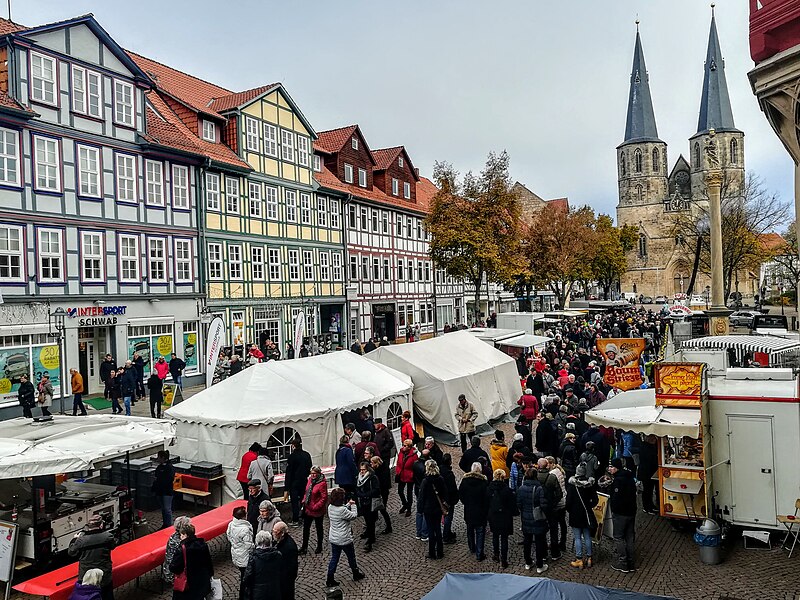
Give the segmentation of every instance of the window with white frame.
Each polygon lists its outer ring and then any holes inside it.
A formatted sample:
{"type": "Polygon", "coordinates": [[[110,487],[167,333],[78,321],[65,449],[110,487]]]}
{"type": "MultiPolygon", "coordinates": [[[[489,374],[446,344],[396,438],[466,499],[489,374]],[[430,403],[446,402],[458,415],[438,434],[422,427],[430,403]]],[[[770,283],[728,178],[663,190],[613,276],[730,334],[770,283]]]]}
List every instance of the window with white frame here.
{"type": "Polygon", "coordinates": [[[22,243],[23,238],[22,227],[4,224],[0,224],[0,281],[7,282],[24,282],[23,263],[24,249],[22,243]]]}
{"type": "Polygon", "coordinates": [[[398,259],[398,264],[397,273],[398,281],[402,281],[404,278],[404,260],[402,259],[398,259]]]}
{"type": "Polygon", "coordinates": [[[163,185],[163,163],[157,161],[145,160],[146,182],[146,202],[151,205],[164,206],[165,203],[163,185]]]}
{"type": "Polygon", "coordinates": [[[206,173],[206,202],[208,210],[219,211],[220,209],[220,175],[212,173],[206,173]]]}
{"type": "Polygon", "coordinates": [[[134,89],[132,85],[122,81],[114,80],[114,118],[117,123],[132,127],[134,124],[134,89]]]}
{"type": "Polygon", "coordinates": [[[193,279],[192,274],[192,263],[191,240],[185,239],[175,239],[175,269],[176,267],[175,279],[176,283],[192,283],[193,279]]]}
{"type": "Polygon", "coordinates": [[[398,327],[402,327],[406,326],[406,314],[405,309],[406,309],[405,305],[400,304],[402,305],[398,305],[397,311],[398,319],[398,327]]]}
{"type": "Polygon", "coordinates": [[[263,247],[253,245],[255,246],[251,246],[251,275],[253,280],[264,280],[264,260],[263,247]]]}
{"type": "Polygon", "coordinates": [[[239,182],[238,178],[226,177],[225,181],[226,209],[227,213],[240,214],[239,182]]]}
{"type": "Polygon", "coordinates": [[[384,234],[388,233],[389,229],[389,213],[383,210],[381,215],[382,221],[382,231],[384,234]]]}
{"type": "Polygon", "coordinates": [[[422,281],[424,280],[423,273],[424,266],[422,261],[417,262],[417,279],[418,281],[422,281]]]}
{"type": "Polygon", "coordinates": [[[404,216],[400,214],[398,214],[396,220],[396,228],[395,235],[399,237],[403,234],[404,226],[404,216]]]}
{"type": "Polygon", "coordinates": [[[314,279],[314,275],[313,252],[310,250],[303,250],[303,277],[305,281],[309,281],[314,279]]]}
{"type": "Polygon", "coordinates": [[[183,209],[190,209],[189,188],[189,172],[188,167],[180,165],[172,165],[172,202],[174,208],[183,209]]]}
{"type": "Polygon", "coordinates": [[[123,202],[134,203],[137,201],[136,170],[136,159],[134,156],[125,154],[116,154],[116,188],[117,200],[123,202]]]}
{"type": "Polygon", "coordinates": [[[276,248],[269,248],[268,252],[269,266],[269,277],[272,282],[279,281],[281,278],[281,272],[280,251],[276,248]]]}
{"type": "Polygon", "coordinates": [[[276,220],[278,219],[278,188],[271,186],[266,186],[265,193],[266,191],[266,213],[267,219],[276,220]]]}
{"type": "Polygon", "coordinates": [[[166,240],[163,238],[148,238],[148,264],[149,272],[148,277],[149,283],[167,283],[167,277],[166,240]]]}
{"type": "Polygon", "coordinates": [[[372,232],[376,233],[378,232],[379,222],[378,211],[374,209],[371,212],[371,228],[372,232]]]}
{"type": "Polygon", "coordinates": [[[31,52],[31,99],[50,104],[56,104],[56,77],[57,63],[55,58],[31,52]]]}
{"type": "Polygon", "coordinates": [[[357,225],[358,217],[358,210],[355,204],[350,203],[348,208],[349,222],[349,229],[356,229],[357,225]]]}
{"type": "Polygon", "coordinates": [[[314,155],[313,158],[313,170],[316,172],[321,172],[322,170],[322,166],[321,157],[318,155],[314,155]]]}
{"type": "Polygon", "coordinates": [[[361,230],[366,232],[368,229],[368,211],[366,207],[362,207],[361,210],[361,230]]]}
{"type": "Polygon", "coordinates": [[[263,134],[264,152],[267,156],[276,157],[278,156],[277,145],[277,129],[274,125],[267,123],[263,123],[263,134]]]}
{"type": "Polygon", "coordinates": [[[358,280],[358,258],[355,256],[349,256],[350,280],[358,280]]]}
{"type": "Polygon", "coordinates": [[[208,249],[208,257],[209,279],[214,280],[221,280],[223,277],[223,269],[222,246],[220,243],[208,243],[207,247],[208,249]]]}
{"type": "Polygon", "coordinates": [[[369,266],[369,257],[361,257],[361,276],[364,281],[368,281],[370,279],[369,266]]]}
{"type": "Polygon", "coordinates": [[[242,249],[241,245],[228,245],[227,249],[228,251],[228,256],[229,274],[231,280],[241,280],[243,277],[243,270],[242,265],[243,261],[242,256],[242,249]]]}
{"type": "Polygon", "coordinates": [[[425,262],[425,281],[430,281],[431,279],[431,265],[429,262],[425,262]]]}
{"type": "Polygon", "coordinates": [[[263,207],[262,196],[262,190],[261,183],[257,182],[249,182],[249,216],[257,218],[262,218],[263,214],[262,205],[263,207]]]}
{"type": "Polygon", "coordinates": [[[19,136],[19,132],[10,129],[0,128],[0,184],[6,184],[17,185],[20,183],[19,136]]]}
{"type": "Polygon", "coordinates": [[[317,196],[317,216],[318,226],[323,227],[328,227],[328,220],[327,201],[325,197],[321,197],[317,196]]]}
{"type": "Polygon", "coordinates": [[[383,260],[383,278],[386,282],[390,280],[390,264],[389,259],[385,258],[383,260]]]}
{"type": "Polygon", "coordinates": [[[207,120],[202,120],[202,138],[207,141],[216,143],[216,127],[213,121],[207,120]]]}
{"type": "Polygon", "coordinates": [[[413,220],[410,216],[406,221],[406,238],[411,239],[412,237],[412,232],[413,220]]]}
{"type": "Polygon", "coordinates": [[[297,281],[300,279],[299,252],[298,250],[290,249],[288,252],[289,274],[289,279],[292,281],[297,281]]]}
{"type": "Polygon", "coordinates": [[[349,164],[345,163],[344,166],[344,178],[346,183],[353,183],[353,166],[349,164]]]}
{"type": "Polygon", "coordinates": [[[281,157],[283,161],[294,162],[294,133],[288,130],[281,129],[281,157]]]}
{"type": "Polygon", "coordinates": [[[309,167],[309,160],[310,142],[309,138],[301,135],[297,135],[297,139],[298,163],[300,166],[309,167]]]}
{"type": "Polygon", "coordinates": [[[320,281],[326,281],[330,280],[330,255],[328,252],[322,251],[319,253],[320,273],[320,281]]]}
{"type": "Polygon", "coordinates": [[[416,235],[417,239],[423,239],[422,226],[422,221],[421,219],[417,219],[415,220],[416,230],[416,235]]]}
{"type": "Polygon", "coordinates": [[[335,229],[339,229],[340,225],[340,204],[339,200],[331,199],[330,202],[330,222],[331,228],[335,229]]]}
{"type": "Polygon", "coordinates": [[[81,271],[82,282],[104,282],[105,278],[105,260],[103,252],[103,245],[102,234],[98,232],[81,231],[81,256],[82,260],[81,271]]]}
{"type": "Polygon", "coordinates": [[[362,187],[366,188],[367,186],[367,173],[365,169],[358,168],[358,182],[360,187],[362,187]]]}
{"type": "Polygon", "coordinates": [[[102,79],[100,74],[93,71],[89,71],[79,66],[73,66],[72,71],[72,109],[76,112],[97,118],[102,118],[102,79]]]}
{"type": "Polygon", "coordinates": [[[358,150],[359,146],[358,142],[358,138],[354,135],[351,139],[351,148],[354,150],[358,150]]]}
{"type": "Polygon", "coordinates": [[[51,138],[35,136],[35,164],[34,164],[37,189],[41,190],[59,192],[61,191],[61,181],[59,141],[51,138]]]}
{"type": "Polygon", "coordinates": [[[404,160],[402,156],[402,155],[398,157],[398,166],[401,168],[405,167],[404,166],[404,160]]]}
{"type": "Polygon", "coordinates": [[[392,178],[392,195],[397,196],[399,193],[399,180],[395,178],[392,178]]]}
{"type": "Polygon", "coordinates": [[[140,263],[139,236],[135,235],[127,235],[121,234],[119,238],[120,282],[139,282],[140,278],[140,263]]]}
{"type": "Polygon", "coordinates": [[[288,222],[297,223],[297,200],[295,191],[286,189],[285,191],[286,211],[286,219],[288,222]]]}
{"type": "Polygon", "coordinates": [[[332,277],[334,281],[342,281],[342,255],[337,252],[332,252],[332,277]]]}
{"type": "Polygon", "coordinates": [[[311,212],[311,199],[310,194],[306,193],[300,193],[300,213],[301,223],[309,225],[312,223],[311,212]]]}
{"type": "Polygon", "coordinates": [[[410,199],[411,197],[411,184],[408,182],[404,182],[403,185],[403,194],[405,199],[410,199]]]}
{"type": "Polygon", "coordinates": [[[98,148],[78,145],[78,179],[80,195],[96,198],[100,198],[100,154],[98,148]]]}
{"type": "Polygon", "coordinates": [[[60,282],[64,280],[63,271],[63,230],[57,229],[52,230],[44,229],[38,230],[39,244],[39,272],[40,280],[44,282],[60,282]]]}
{"type": "Polygon", "coordinates": [[[248,116],[245,118],[246,126],[246,147],[248,151],[259,152],[259,145],[260,131],[259,122],[253,118],[248,116]]]}

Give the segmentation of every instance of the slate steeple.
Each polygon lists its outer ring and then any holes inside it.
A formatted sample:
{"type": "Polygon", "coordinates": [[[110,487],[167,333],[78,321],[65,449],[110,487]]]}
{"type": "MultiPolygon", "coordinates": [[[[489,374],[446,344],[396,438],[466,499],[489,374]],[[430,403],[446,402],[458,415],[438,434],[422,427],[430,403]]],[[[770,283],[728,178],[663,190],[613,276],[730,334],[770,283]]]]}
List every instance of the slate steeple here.
{"type": "Polygon", "coordinates": [[[637,23],[637,31],[630,85],[630,89],[626,125],[625,136],[623,144],[643,142],[654,142],[659,141],[655,117],[649,84],[649,76],[646,69],[645,59],[637,23]]]}
{"type": "Polygon", "coordinates": [[[726,79],[722,54],[712,4],[712,16],[707,53],[704,69],[704,77],[698,124],[697,134],[707,133],[712,127],[716,132],[739,131],[735,127],[726,79]]]}

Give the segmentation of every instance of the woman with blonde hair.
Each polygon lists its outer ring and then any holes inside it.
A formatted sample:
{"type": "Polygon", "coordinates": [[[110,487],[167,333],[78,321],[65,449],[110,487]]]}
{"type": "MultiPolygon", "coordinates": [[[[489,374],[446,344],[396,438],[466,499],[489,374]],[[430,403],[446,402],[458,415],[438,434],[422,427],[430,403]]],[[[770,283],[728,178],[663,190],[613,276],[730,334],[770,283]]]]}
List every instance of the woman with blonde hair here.
{"type": "Polygon", "coordinates": [[[508,538],[513,532],[513,519],[518,513],[516,498],[506,482],[507,475],[503,469],[497,468],[493,474],[493,478],[488,487],[488,521],[492,532],[493,548],[493,558],[495,562],[501,561],[502,567],[506,569],[509,565],[508,560],[508,538]]]}
{"type": "Polygon", "coordinates": [[[425,476],[420,486],[418,500],[419,506],[427,524],[429,549],[427,558],[435,560],[443,558],[443,541],[441,525],[442,517],[445,512],[449,512],[450,508],[446,503],[447,495],[447,490],[436,461],[430,459],[425,462],[425,476]]]}

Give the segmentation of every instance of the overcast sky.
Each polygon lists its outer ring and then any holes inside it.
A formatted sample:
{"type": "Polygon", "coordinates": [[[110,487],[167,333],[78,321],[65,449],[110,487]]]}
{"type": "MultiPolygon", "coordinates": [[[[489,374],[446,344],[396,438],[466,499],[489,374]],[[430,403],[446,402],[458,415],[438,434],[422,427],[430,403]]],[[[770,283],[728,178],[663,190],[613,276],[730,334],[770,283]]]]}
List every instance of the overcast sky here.
{"type": "MultiPolygon", "coordinates": [[[[639,18],[660,137],[669,144],[670,169],[681,152],[688,157],[688,139],[696,130],[711,11],[709,3],[699,0],[398,0],[234,0],[226,2],[202,0],[67,0],[13,0],[14,21],[30,26],[91,12],[122,46],[237,91],[276,81],[283,82],[317,132],[358,122],[372,149],[403,144],[422,173],[429,176],[435,160],[448,160],[460,171],[480,170],[488,152],[506,150],[511,154],[512,176],[544,198],[568,196],[573,205],[587,204],[612,215],[617,201],[615,147],[622,141],[637,14],[639,18]]],[[[747,169],[763,176],[767,187],[788,201],[792,199],[792,163],[759,109],[749,84],[748,3],[743,0],[717,0],[717,20],[736,125],[745,132],[747,169]]]]}

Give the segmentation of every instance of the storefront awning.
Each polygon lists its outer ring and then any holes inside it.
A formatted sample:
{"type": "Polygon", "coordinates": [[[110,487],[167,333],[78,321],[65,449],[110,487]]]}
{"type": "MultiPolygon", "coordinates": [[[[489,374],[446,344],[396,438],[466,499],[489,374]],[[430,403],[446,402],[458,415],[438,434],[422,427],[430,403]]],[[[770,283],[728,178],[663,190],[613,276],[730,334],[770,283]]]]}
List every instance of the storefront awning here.
{"type": "Polygon", "coordinates": [[[699,437],[700,409],[690,409],[668,408],[655,405],[655,389],[645,389],[622,392],[585,413],[586,422],[638,433],[677,437],[687,436],[695,439],[699,437]]]}
{"type": "Polygon", "coordinates": [[[681,349],[687,349],[698,350],[702,349],[709,350],[713,349],[724,350],[730,349],[748,352],[760,352],[770,355],[778,355],[794,351],[800,351],[800,342],[783,338],[767,336],[728,335],[726,336],[712,336],[693,339],[683,342],[681,349]]]}

